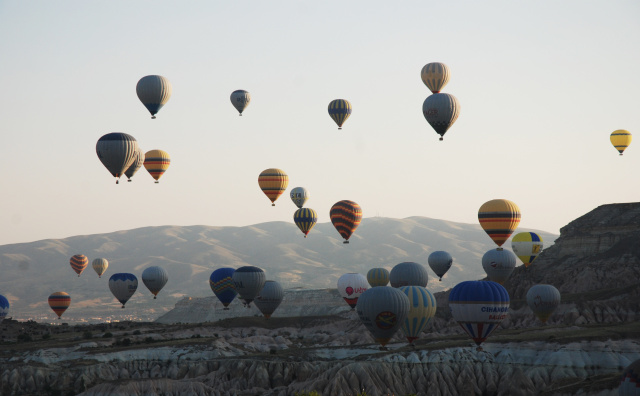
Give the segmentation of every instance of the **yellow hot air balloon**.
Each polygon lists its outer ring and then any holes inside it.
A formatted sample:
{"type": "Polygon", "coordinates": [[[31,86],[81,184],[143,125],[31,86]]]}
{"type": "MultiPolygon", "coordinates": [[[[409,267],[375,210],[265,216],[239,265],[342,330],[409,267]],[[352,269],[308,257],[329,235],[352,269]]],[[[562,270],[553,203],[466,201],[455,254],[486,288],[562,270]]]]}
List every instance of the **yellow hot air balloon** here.
{"type": "Polygon", "coordinates": [[[537,257],[542,250],[543,246],[543,240],[539,234],[532,232],[521,232],[513,236],[511,244],[513,251],[520,260],[522,261],[527,269],[537,257]]]}
{"type": "Polygon", "coordinates": [[[432,93],[439,93],[445,85],[449,82],[451,74],[448,67],[443,63],[438,62],[434,62],[426,65],[422,68],[421,73],[421,78],[425,85],[430,89],[432,93]]]}
{"type": "Polygon", "coordinates": [[[519,208],[514,202],[503,199],[494,199],[483,204],[478,211],[478,218],[481,226],[490,237],[498,246],[500,251],[503,245],[517,227],[520,221],[521,215],[519,208]]]}
{"type": "Polygon", "coordinates": [[[168,153],[162,150],[156,150],[149,150],[145,155],[144,164],[143,162],[145,168],[156,181],[154,182],[159,184],[159,180],[168,168],[170,164],[170,158],[168,153]]]}
{"type": "Polygon", "coordinates": [[[274,168],[269,168],[260,173],[258,180],[259,185],[264,194],[271,200],[273,206],[275,206],[275,202],[286,189],[288,185],[288,175],[282,170],[274,168]]]}
{"type": "Polygon", "coordinates": [[[615,149],[619,151],[620,155],[624,155],[622,154],[632,141],[632,137],[631,133],[625,130],[617,130],[612,132],[610,136],[610,140],[613,145],[615,149]]]}

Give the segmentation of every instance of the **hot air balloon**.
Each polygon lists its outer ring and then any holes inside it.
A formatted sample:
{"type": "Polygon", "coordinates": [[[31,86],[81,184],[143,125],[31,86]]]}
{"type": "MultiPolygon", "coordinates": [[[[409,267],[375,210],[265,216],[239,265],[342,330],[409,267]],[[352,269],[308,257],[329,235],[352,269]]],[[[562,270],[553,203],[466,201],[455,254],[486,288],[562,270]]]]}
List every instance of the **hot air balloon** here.
{"type": "Polygon", "coordinates": [[[618,391],[618,396],[640,396],[640,359],[638,359],[625,368],[622,374],[618,391]]]}
{"type": "Polygon", "coordinates": [[[48,297],[48,302],[52,310],[58,315],[58,319],[60,319],[61,315],[65,312],[70,305],[71,300],[69,294],[62,292],[55,292],[48,297]]]}
{"type": "Polygon", "coordinates": [[[268,320],[281,303],[284,297],[284,291],[282,287],[277,281],[267,280],[265,283],[263,288],[257,297],[255,298],[254,303],[256,306],[268,320]]]}
{"type": "Polygon", "coordinates": [[[274,168],[270,168],[261,172],[258,179],[259,186],[263,192],[271,201],[273,206],[275,206],[275,202],[286,189],[289,181],[288,176],[284,171],[274,168]]]}
{"type": "Polygon", "coordinates": [[[359,318],[364,325],[372,334],[376,342],[384,347],[403,324],[409,311],[410,305],[409,300],[403,292],[397,289],[388,287],[375,287],[365,291],[358,300],[356,308],[359,318]]]}
{"type": "Polygon", "coordinates": [[[133,295],[137,289],[138,284],[138,280],[136,276],[130,273],[116,273],[111,276],[109,280],[109,288],[112,293],[116,298],[122,304],[122,308],[125,308],[125,304],[133,295]]]}
{"type": "Polygon", "coordinates": [[[528,291],[526,295],[527,304],[536,316],[541,322],[546,323],[549,318],[557,308],[561,301],[561,296],[559,291],[554,286],[546,284],[538,284],[531,287],[528,291]]]}
{"type": "Polygon", "coordinates": [[[302,232],[306,238],[311,229],[314,227],[317,222],[318,217],[316,212],[312,209],[306,208],[301,208],[296,211],[293,218],[295,223],[302,232]]]}
{"type": "Polygon", "coordinates": [[[137,84],[136,89],[137,95],[139,99],[148,110],[152,116],[151,118],[155,119],[158,112],[168,101],[172,92],[172,86],[168,79],[162,76],[156,75],[149,75],[140,79],[137,84]]]}
{"type": "Polygon", "coordinates": [[[145,153],[144,166],[151,176],[156,180],[155,183],[159,183],[159,180],[168,168],[170,164],[170,158],[168,153],[162,150],[156,150],[151,150],[145,153]]]}
{"type": "Polygon", "coordinates": [[[435,296],[425,288],[418,286],[405,286],[397,288],[409,298],[409,310],[407,316],[402,325],[402,329],[406,337],[410,344],[419,337],[422,331],[435,315],[437,306],[435,296]]]}
{"type": "Polygon", "coordinates": [[[625,130],[615,130],[610,136],[610,140],[615,149],[619,151],[621,156],[625,150],[630,144],[632,140],[632,136],[630,132],[625,130]]]}
{"type": "Polygon", "coordinates": [[[434,63],[429,63],[424,66],[421,71],[421,78],[424,84],[429,88],[432,93],[439,93],[450,80],[450,71],[448,67],[443,63],[437,62],[432,62],[434,63]]]}
{"type": "Polygon", "coordinates": [[[235,270],[232,276],[235,289],[239,293],[239,298],[243,300],[248,308],[252,302],[262,289],[266,280],[265,274],[263,270],[254,266],[244,266],[235,270]]]}
{"type": "Polygon", "coordinates": [[[1,323],[8,313],[10,308],[10,305],[8,300],[5,296],[1,295],[0,296],[0,323],[1,323]]]}
{"type": "Polygon", "coordinates": [[[444,135],[455,122],[459,116],[460,112],[460,104],[456,97],[450,94],[444,93],[435,93],[426,98],[423,104],[423,115],[427,121],[440,136],[440,140],[442,141],[444,135]]]}
{"type": "Polygon", "coordinates": [[[485,202],[478,211],[478,218],[481,226],[494,242],[498,245],[499,250],[517,227],[520,221],[521,217],[520,211],[517,205],[511,201],[503,199],[496,199],[485,202]]]}
{"type": "Polygon", "coordinates": [[[135,158],[131,165],[128,167],[124,173],[127,177],[128,178],[128,182],[131,182],[131,179],[143,165],[145,158],[145,154],[142,149],[138,148],[135,158]]]}
{"type": "Polygon", "coordinates": [[[456,285],[451,291],[449,297],[449,307],[454,319],[473,340],[478,346],[487,339],[490,335],[506,317],[508,313],[510,299],[508,293],[505,288],[497,283],[490,281],[465,281],[456,285]]]}
{"type": "Polygon", "coordinates": [[[330,116],[335,122],[338,126],[340,131],[344,122],[348,119],[352,112],[352,107],[350,103],[346,100],[342,99],[338,99],[331,101],[328,107],[328,111],[330,116]]]}
{"type": "Polygon", "coordinates": [[[101,279],[101,275],[105,272],[108,267],[108,260],[107,260],[103,258],[97,258],[92,261],[92,266],[94,270],[99,276],[101,279]]]}
{"type": "Polygon", "coordinates": [[[138,151],[138,143],[134,137],[126,133],[114,132],[102,136],[98,141],[96,146],[96,150],[98,157],[102,163],[107,169],[116,179],[116,184],[119,184],[119,179],[134,161],[138,151]]]}
{"type": "Polygon", "coordinates": [[[347,244],[352,233],[356,230],[362,219],[362,208],[356,203],[349,200],[343,200],[334,204],[330,210],[330,218],[332,223],[336,229],[345,240],[343,243],[347,244]]]}
{"type": "Polygon", "coordinates": [[[296,187],[291,190],[290,195],[291,199],[295,205],[299,208],[302,208],[310,196],[308,190],[302,187],[296,187]]]}
{"type": "Polygon", "coordinates": [[[428,283],[428,273],[423,265],[413,262],[403,262],[393,267],[390,273],[390,283],[392,287],[396,288],[404,286],[417,286],[426,287],[428,283]]]}
{"type": "Polygon", "coordinates": [[[452,264],[453,258],[448,252],[444,251],[435,251],[429,255],[428,259],[428,263],[430,267],[439,278],[439,281],[442,281],[442,278],[450,268],[452,264]]]}
{"type": "Polygon", "coordinates": [[[524,264],[528,268],[542,250],[543,246],[543,240],[539,234],[532,232],[522,232],[513,236],[511,243],[512,249],[515,254],[524,264]]]}
{"type": "Polygon", "coordinates": [[[338,291],[343,298],[352,309],[355,309],[357,303],[359,298],[368,288],[368,284],[367,280],[363,275],[356,273],[349,273],[341,275],[337,282],[337,287],[338,291]]]}
{"type": "Polygon", "coordinates": [[[485,253],[482,258],[482,265],[489,279],[502,285],[509,277],[515,268],[516,262],[516,256],[511,251],[507,250],[492,249],[485,253]]]}
{"type": "Polygon", "coordinates": [[[367,276],[367,281],[371,287],[379,287],[386,286],[389,282],[389,275],[390,277],[389,271],[384,268],[373,268],[368,271],[367,276]]]}
{"type": "Polygon", "coordinates": [[[248,91],[242,90],[237,90],[232,92],[230,98],[232,104],[238,111],[240,116],[242,116],[243,111],[247,108],[250,102],[251,97],[248,91]]]}
{"type": "Polygon", "coordinates": [[[235,299],[237,292],[235,289],[232,276],[235,271],[233,268],[219,268],[212,272],[209,282],[211,289],[223,305],[225,310],[229,310],[228,305],[235,299]]]}
{"type": "Polygon", "coordinates": [[[70,258],[70,264],[73,270],[77,273],[79,278],[80,275],[88,265],[88,259],[85,255],[79,254],[75,255],[70,258]]]}
{"type": "Polygon", "coordinates": [[[145,269],[142,274],[142,280],[144,284],[154,296],[154,299],[156,299],[157,295],[165,285],[168,280],[168,275],[167,271],[163,268],[158,266],[152,266],[145,269]]]}

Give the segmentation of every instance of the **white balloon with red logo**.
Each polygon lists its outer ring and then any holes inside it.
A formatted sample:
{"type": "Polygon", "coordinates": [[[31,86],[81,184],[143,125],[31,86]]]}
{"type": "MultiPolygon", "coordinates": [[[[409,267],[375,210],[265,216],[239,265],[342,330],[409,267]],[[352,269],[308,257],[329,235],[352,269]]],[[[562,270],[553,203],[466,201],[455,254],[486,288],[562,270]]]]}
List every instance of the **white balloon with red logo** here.
{"type": "Polygon", "coordinates": [[[355,309],[358,299],[369,287],[369,283],[364,275],[357,273],[348,273],[341,276],[338,280],[337,285],[338,291],[347,303],[353,309],[355,309]]]}

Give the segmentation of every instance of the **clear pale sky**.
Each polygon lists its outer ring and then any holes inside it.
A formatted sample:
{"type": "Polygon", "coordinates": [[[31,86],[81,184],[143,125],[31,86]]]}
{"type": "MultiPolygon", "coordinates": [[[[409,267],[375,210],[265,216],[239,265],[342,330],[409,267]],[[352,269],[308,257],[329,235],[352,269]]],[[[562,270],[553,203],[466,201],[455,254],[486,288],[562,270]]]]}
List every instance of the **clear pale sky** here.
{"type": "Polygon", "coordinates": [[[0,244],[115,231],[153,225],[185,225],[240,226],[272,221],[291,221],[295,208],[287,193],[292,187],[305,186],[312,194],[307,206],[319,212],[319,222],[329,222],[329,207],[341,199],[358,201],[366,217],[380,216],[398,218],[420,216],[477,224],[477,210],[487,199],[504,198],[517,202],[523,214],[519,230],[538,229],[552,232],[603,203],[638,201],[640,194],[640,3],[636,1],[464,1],[446,2],[424,1],[61,1],[0,1],[0,117],[2,182],[0,244]],[[116,131],[132,134],[144,150],[163,149],[171,155],[172,164],[157,186],[143,167],[130,183],[117,184],[98,159],[94,148],[101,135],[116,131]],[[441,141],[421,114],[422,102],[430,93],[419,78],[422,66],[435,60],[448,64],[453,76],[443,91],[455,95],[461,103],[461,116],[441,141]],[[154,121],[135,95],[136,82],[148,73],[166,76],[173,85],[173,96],[154,121]],[[283,168],[291,178],[288,191],[272,206],[257,185],[258,173],[269,167],[283,168]],[[326,111],[329,101],[344,97],[353,104],[353,113],[340,132],[326,111]],[[609,142],[610,132],[627,128],[636,138],[621,158],[609,142]],[[228,95],[236,89],[248,89],[253,100],[242,118],[231,105],[228,95]]]}

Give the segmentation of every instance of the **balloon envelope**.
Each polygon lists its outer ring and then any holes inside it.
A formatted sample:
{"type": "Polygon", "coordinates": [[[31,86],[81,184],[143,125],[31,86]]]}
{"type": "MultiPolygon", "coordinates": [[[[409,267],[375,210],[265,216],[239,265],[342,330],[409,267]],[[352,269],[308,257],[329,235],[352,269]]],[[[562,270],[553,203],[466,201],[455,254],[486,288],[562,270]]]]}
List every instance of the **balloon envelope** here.
{"type": "Polygon", "coordinates": [[[158,266],[152,266],[145,269],[142,274],[142,280],[145,285],[150,291],[154,296],[155,300],[157,295],[168,281],[168,275],[167,271],[163,268],[158,266]]]}
{"type": "Polygon", "coordinates": [[[429,255],[428,259],[428,263],[430,267],[439,278],[441,282],[442,278],[450,268],[452,265],[453,258],[448,252],[444,251],[435,251],[429,255]]]}
{"type": "Polygon", "coordinates": [[[98,141],[96,145],[96,152],[101,162],[116,179],[116,184],[120,181],[118,180],[131,165],[135,159],[138,151],[138,143],[134,137],[126,133],[114,132],[102,136],[98,141]]]}
{"type": "Polygon", "coordinates": [[[284,291],[281,285],[275,281],[267,280],[258,296],[255,298],[254,303],[264,316],[268,319],[278,307],[281,303],[284,297],[284,291]]]}
{"type": "Polygon", "coordinates": [[[232,276],[235,289],[239,293],[239,298],[243,300],[248,307],[262,289],[267,279],[263,270],[254,266],[244,266],[235,270],[232,276]]]}
{"type": "Polygon", "coordinates": [[[508,313],[510,299],[507,290],[497,283],[490,281],[464,281],[455,286],[451,291],[449,297],[449,307],[454,319],[473,340],[478,346],[487,339],[490,335],[506,317],[508,313]]]}
{"type": "Polygon", "coordinates": [[[276,168],[270,168],[261,172],[258,179],[259,187],[272,203],[272,206],[275,206],[275,202],[286,189],[289,181],[288,176],[284,171],[276,168]]]}
{"type": "Polygon", "coordinates": [[[487,274],[489,280],[502,284],[507,280],[515,268],[516,262],[516,257],[510,250],[504,250],[492,249],[485,253],[482,258],[482,264],[483,268],[487,274]]]}
{"type": "Polygon", "coordinates": [[[225,307],[224,310],[228,310],[228,306],[235,298],[238,293],[235,289],[232,276],[235,271],[233,268],[219,268],[212,272],[209,282],[212,290],[216,296],[223,305],[225,307]]]}
{"type": "Polygon", "coordinates": [[[352,113],[352,106],[347,100],[341,99],[337,99],[332,101],[331,101],[328,107],[328,111],[330,116],[338,126],[338,129],[342,129],[342,126],[352,113]]]}
{"type": "Polygon", "coordinates": [[[417,286],[426,287],[428,283],[428,273],[423,265],[413,262],[403,262],[393,267],[390,273],[390,283],[392,287],[396,288],[404,286],[417,286]]]}
{"type": "Polygon", "coordinates": [[[538,254],[542,251],[543,243],[541,236],[533,232],[522,232],[513,236],[511,243],[512,249],[516,256],[524,263],[525,267],[530,266],[533,261],[537,258],[538,254]]]}
{"type": "Polygon", "coordinates": [[[517,227],[521,218],[521,214],[519,208],[514,202],[504,199],[495,199],[486,202],[481,206],[478,212],[479,223],[484,230],[499,247],[503,245],[517,227]]]}
{"type": "Polygon", "coordinates": [[[437,62],[432,62],[434,63],[429,63],[424,66],[421,71],[421,78],[424,84],[429,88],[432,93],[439,93],[445,85],[449,82],[451,73],[447,65],[443,63],[437,62]]]}
{"type": "Polygon", "coordinates": [[[138,284],[138,280],[136,276],[132,274],[128,273],[116,273],[111,276],[109,280],[109,288],[112,293],[121,304],[123,309],[126,302],[130,299],[137,289],[138,284]]]}
{"type": "Polygon", "coordinates": [[[88,259],[85,255],[80,254],[76,255],[75,255],[70,258],[70,264],[73,270],[77,273],[79,278],[80,275],[88,265],[88,259]]]}
{"type": "Polygon", "coordinates": [[[58,316],[60,318],[61,316],[67,309],[70,305],[71,300],[69,294],[62,292],[55,292],[49,296],[48,301],[51,308],[58,316]]]}
{"type": "Polygon", "coordinates": [[[294,214],[294,222],[306,237],[310,231],[315,225],[317,222],[318,217],[316,212],[312,209],[306,208],[302,208],[297,210],[294,214]]]}
{"type": "Polygon", "coordinates": [[[353,201],[347,200],[343,200],[334,204],[330,210],[330,218],[332,223],[336,229],[345,240],[343,243],[348,243],[350,237],[360,224],[362,217],[362,210],[360,206],[353,201]]]}
{"type": "Polygon", "coordinates": [[[455,122],[459,116],[460,112],[460,104],[456,97],[450,94],[444,93],[436,93],[426,98],[423,104],[423,115],[427,121],[440,136],[440,140],[443,140],[444,135],[455,122]]]}
{"type": "Polygon", "coordinates": [[[640,358],[632,363],[624,369],[621,377],[620,384],[618,391],[618,396],[640,396],[640,358]]]}
{"type": "Polygon", "coordinates": [[[536,316],[541,322],[546,323],[549,318],[557,308],[561,301],[561,296],[559,291],[554,286],[546,284],[538,284],[531,287],[528,291],[526,296],[527,304],[536,316]]]}
{"type": "Polygon", "coordinates": [[[171,162],[169,154],[165,151],[155,149],[157,150],[151,150],[145,153],[145,158],[143,163],[145,168],[149,173],[156,181],[157,184],[158,181],[167,170],[171,162]]]}
{"type": "Polygon", "coordinates": [[[610,140],[615,149],[622,155],[625,150],[630,144],[632,140],[632,136],[630,132],[625,130],[615,130],[610,136],[610,140]]]}
{"type": "Polygon", "coordinates": [[[103,258],[97,258],[92,261],[92,267],[94,270],[99,276],[101,279],[101,275],[105,272],[108,267],[108,260],[103,258]]]}
{"type": "Polygon", "coordinates": [[[156,75],[148,75],[139,80],[136,87],[136,92],[139,99],[151,114],[153,120],[159,111],[168,101],[172,93],[172,86],[168,79],[162,76],[156,75]]]}
{"type": "Polygon", "coordinates": [[[290,197],[293,202],[298,208],[302,208],[310,196],[308,190],[303,187],[296,187],[292,189],[290,193],[290,197]]]}
{"type": "Polygon", "coordinates": [[[145,158],[145,154],[142,149],[139,148],[136,153],[134,161],[131,164],[126,170],[124,173],[127,177],[130,183],[131,179],[143,165],[145,158]]]}
{"type": "Polygon", "coordinates": [[[243,111],[247,108],[250,102],[251,97],[248,91],[242,90],[236,90],[231,93],[230,99],[232,104],[238,111],[240,116],[242,116],[243,111]]]}
{"type": "Polygon", "coordinates": [[[5,296],[1,295],[0,296],[0,323],[1,323],[8,313],[10,308],[10,304],[8,300],[5,296]]]}
{"type": "Polygon", "coordinates": [[[435,296],[425,288],[418,286],[403,286],[398,289],[409,298],[409,310],[406,318],[402,325],[402,329],[410,344],[417,339],[423,330],[435,315],[437,306],[435,296]]]}
{"type": "Polygon", "coordinates": [[[374,337],[375,341],[383,346],[387,344],[404,322],[409,311],[410,305],[409,300],[403,292],[397,289],[388,287],[375,287],[365,291],[358,300],[356,308],[359,317],[361,321],[374,337]]]}
{"type": "Polygon", "coordinates": [[[379,287],[386,286],[389,282],[389,275],[390,277],[389,271],[384,268],[373,268],[368,271],[367,276],[367,281],[371,287],[379,287]]]}
{"type": "Polygon", "coordinates": [[[342,275],[337,282],[337,287],[338,291],[343,298],[352,309],[355,308],[359,298],[368,288],[368,283],[366,279],[363,275],[356,273],[348,273],[342,275]]]}

